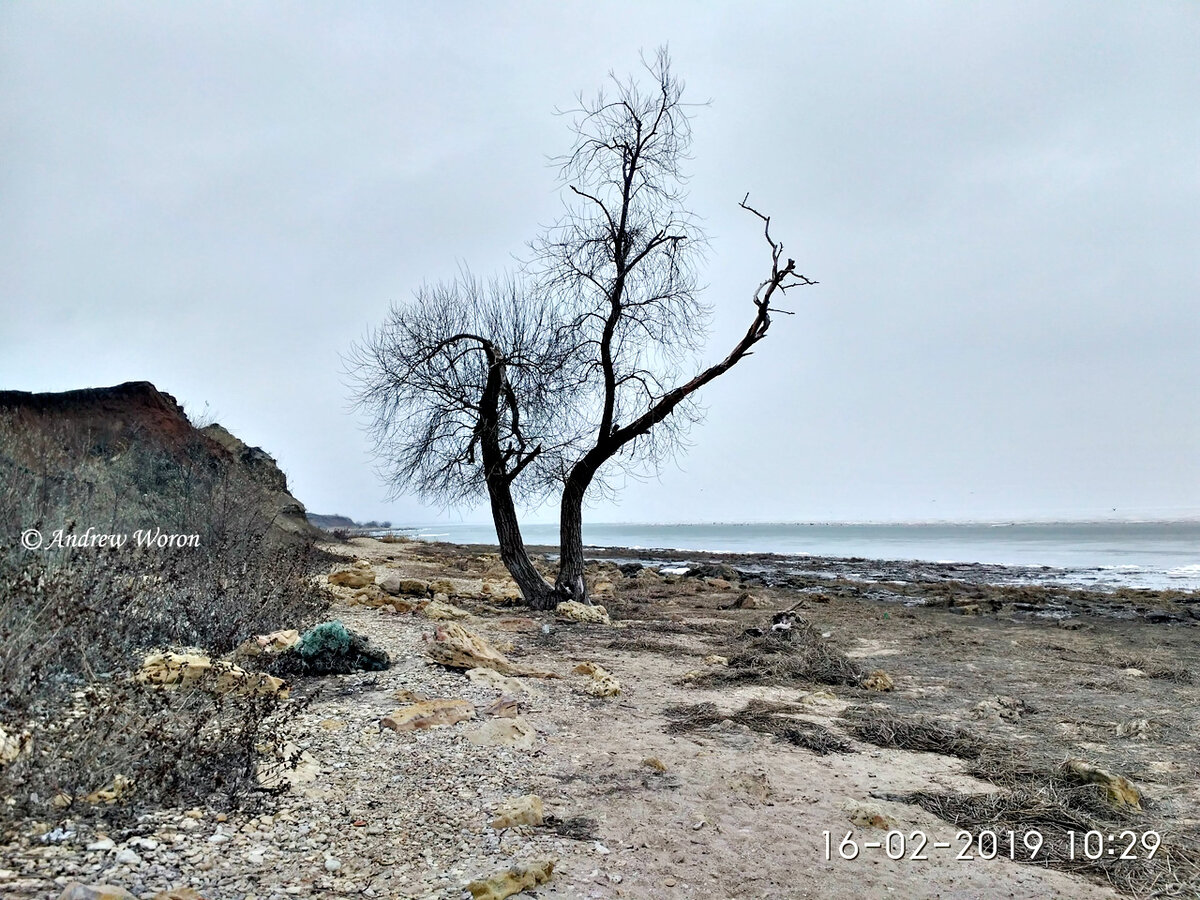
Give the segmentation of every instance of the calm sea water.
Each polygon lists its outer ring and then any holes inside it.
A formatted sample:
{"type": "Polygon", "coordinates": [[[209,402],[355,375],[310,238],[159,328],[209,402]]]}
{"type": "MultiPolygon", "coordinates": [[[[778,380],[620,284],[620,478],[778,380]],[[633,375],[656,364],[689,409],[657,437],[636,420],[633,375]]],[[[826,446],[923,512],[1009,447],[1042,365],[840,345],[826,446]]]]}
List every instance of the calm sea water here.
{"type": "MultiPolygon", "coordinates": [[[[1052,567],[1055,571],[1045,573],[1045,579],[1067,583],[1200,590],[1200,522],[1172,523],[1020,523],[1004,525],[964,524],[689,524],[681,525],[589,524],[584,527],[585,541],[592,546],[838,557],[1052,567]]],[[[425,539],[467,543],[496,544],[492,526],[459,524],[396,529],[425,539]]],[[[531,525],[524,528],[526,543],[557,545],[557,526],[531,525]]]]}

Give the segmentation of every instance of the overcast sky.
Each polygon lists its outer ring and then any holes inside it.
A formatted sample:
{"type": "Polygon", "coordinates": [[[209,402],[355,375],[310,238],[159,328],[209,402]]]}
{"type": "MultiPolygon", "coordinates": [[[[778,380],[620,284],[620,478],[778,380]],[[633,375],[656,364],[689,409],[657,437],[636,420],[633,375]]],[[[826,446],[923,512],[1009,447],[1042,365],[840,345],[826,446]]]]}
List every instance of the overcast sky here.
{"type": "Polygon", "coordinates": [[[722,357],[750,321],[750,295],[768,265],[758,227],[736,204],[748,190],[806,273],[822,283],[797,298],[756,353],[703,394],[709,415],[680,464],[591,512],[593,521],[782,521],[1152,517],[1200,516],[1200,4],[1184,2],[612,4],[74,3],[0,4],[0,388],[52,391],[146,379],[276,456],[309,510],[424,524],[446,515],[408,498],[388,504],[351,405],[340,356],[420,283],[452,276],[461,262],[483,275],[502,269],[561,208],[548,158],[570,146],[568,123],[553,113],[664,42],[696,102],[692,197],[713,242],[706,278],[716,314],[709,358],[722,357]]]}

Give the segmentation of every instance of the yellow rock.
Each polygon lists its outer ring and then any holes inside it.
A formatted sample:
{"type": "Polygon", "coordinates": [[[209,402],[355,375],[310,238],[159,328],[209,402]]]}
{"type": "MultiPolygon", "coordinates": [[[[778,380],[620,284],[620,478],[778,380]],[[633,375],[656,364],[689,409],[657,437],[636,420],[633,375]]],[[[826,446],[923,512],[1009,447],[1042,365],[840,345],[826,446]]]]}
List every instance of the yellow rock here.
{"type": "Polygon", "coordinates": [[[725,656],[713,654],[705,657],[704,662],[710,665],[716,665],[727,666],[729,663],[729,659],[725,656]]]}
{"type": "Polygon", "coordinates": [[[532,749],[536,742],[536,731],[521,715],[511,718],[491,718],[477,731],[467,736],[468,741],[479,746],[507,746],[519,749],[532,749]]]}
{"type": "Polygon", "coordinates": [[[661,760],[656,757],[647,757],[641,760],[641,765],[659,772],[663,772],[667,771],[667,767],[661,760]]]}
{"type": "Polygon", "coordinates": [[[494,874],[485,879],[472,881],[466,887],[474,900],[503,900],[526,889],[533,888],[548,881],[552,876],[556,859],[547,859],[516,865],[508,869],[494,874]]]}
{"type": "Polygon", "coordinates": [[[543,824],[544,818],[543,800],[538,795],[530,794],[509,800],[500,806],[495,817],[491,823],[491,827],[498,830],[510,828],[521,825],[537,826],[543,824]]]}
{"type": "Polygon", "coordinates": [[[32,735],[27,731],[19,733],[7,733],[4,728],[0,726],[0,765],[11,763],[30,750],[32,743],[32,735]]]}
{"type": "Polygon", "coordinates": [[[430,699],[395,711],[382,719],[381,725],[398,732],[424,729],[444,725],[450,725],[475,717],[475,706],[469,702],[461,699],[430,699]]]}
{"type": "Polygon", "coordinates": [[[566,601],[557,605],[556,614],[562,618],[583,623],[611,625],[611,620],[605,607],[601,605],[588,605],[573,601],[566,601]]]}
{"type": "Polygon", "coordinates": [[[577,665],[573,671],[577,674],[591,675],[592,680],[584,689],[588,694],[598,697],[607,697],[616,696],[621,693],[621,686],[619,681],[610,673],[597,664],[588,662],[577,665]]]}
{"type": "Polygon", "coordinates": [[[1064,766],[1064,772],[1075,781],[1096,784],[1103,788],[1109,800],[1114,806],[1141,809],[1140,792],[1127,778],[1109,772],[1080,759],[1070,759],[1064,766]]]}
{"type": "Polygon", "coordinates": [[[453,620],[470,618],[470,614],[465,610],[451,604],[436,599],[425,605],[422,614],[427,618],[433,620],[453,620]]]}
{"type": "Polygon", "coordinates": [[[89,794],[83,798],[84,802],[92,804],[100,804],[113,805],[133,792],[134,785],[131,779],[118,773],[110,784],[89,794]]]}
{"type": "Polygon", "coordinates": [[[355,570],[342,570],[336,571],[327,576],[328,584],[333,585],[354,588],[362,588],[375,583],[375,576],[369,569],[361,569],[355,570]]]}
{"type": "Polygon", "coordinates": [[[885,830],[893,828],[896,823],[878,805],[852,799],[848,799],[843,805],[847,812],[850,822],[861,827],[875,828],[885,830]]]}
{"type": "Polygon", "coordinates": [[[861,685],[865,689],[884,692],[892,691],[894,687],[894,681],[884,670],[875,670],[868,675],[862,680],[861,685]]]}
{"type": "Polygon", "coordinates": [[[166,687],[178,686],[191,687],[204,686],[218,693],[244,693],[264,695],[274,694],[287,697],[286,684],[282,679],[262,673],[250,673],[236,665],[222,660],[214,660],[198,652],[177,653],[169,651],[156,651],[147,655],[134,679],[143,684],[166,687]]]}
{"type": "Polygon", "coordinates": [[[76,881],[67,885],[59,896],[57,900],[137,900],[136,896],[118,886],[104,885],[85,885],[76,881]]]}

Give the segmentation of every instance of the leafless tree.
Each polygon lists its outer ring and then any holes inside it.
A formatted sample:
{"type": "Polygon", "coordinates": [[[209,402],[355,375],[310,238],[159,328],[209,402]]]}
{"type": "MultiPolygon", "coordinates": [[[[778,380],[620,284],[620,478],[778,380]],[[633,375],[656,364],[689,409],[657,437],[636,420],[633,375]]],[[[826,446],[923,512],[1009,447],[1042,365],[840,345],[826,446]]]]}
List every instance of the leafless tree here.
{"type": "Polygon", "coordinates": [[[566,472],[560,506],[561,561],[556,583],[556,596],[586,601],[581,513],[588,489],[609,470],[652,470],[675,449],[698,414],[691,402],[694,393],[751,354],[751,348],[768,334],[774,302],[792,287],[811,284],[783,254],[783,245],[771,238],[770,219],[742,201],[741,206],[759,219],[771,253],[771,270],[752,296],[754,313],[748,329],[724,359],[679,382],[677,373],[693,366],[707,335],[710,307],[699,300],[696,267],[706,242],[687,206],[682,165],[689,157],[691,132],[688,107],[682,102],[683,84],[671,74],[668,55],[663,49],[645,67],[654,84],[646,90],[634,79],[613,82],[612,95],[600,94],[574,111],[575,145],[562,161],[561,178],[572,201],[564,219],[535,244],[535,266],[545,290],[570,319],[577,342],[586,387],[576,398],[585,403],[590,439],[566,472]]]}
{"type": "Polygon", "coordinates": [[[352,350],[348,361],[351,375],[358,384],[358,402],[370,414],[369,426],[385,477],[397,492],[410,489],[428,500],[452,506],[489,499],[503,560],[529,603],[549,606],[552,590],[531,563],[520,532],[516,501],[538,502],[561,483],[564,451],[575,439],[561,408],[571,403],[573,372],[569,362],[574,349],[556,316],[557,310],[515,276],[485,283],[464,272],[455,281],[421,288],[410,302],[394,305],[385,323],[352,350]]]}
{"type": "Polygon", "coordinates": [[[816,283],[801,275],[770,232],[770,219],[742,200],[741,206],[759,220],[770,249],[770,271],[752,295],[753,312],[748,329],[719,363],[700,365],[712,308],[700,300],[696,271],[707,241],[687,206],[682,164],[690,157],[690,112],[664,49],[644,65],[653,85],[613,78],[611,88],[571,110],[575,145],[559,162],[567,213],[532,245],[533,255],[521,276],[484,286],[467,275],[450,284],[421,289],[411,303],[393,307],[388,322],[353,353],[352,368],[360,385],[359,400],[371,412],[373,434],[393,485],[448,504],[488,495],[504,561],[530,605],[542,609],[568,599],[586,601],[582,531],[583,501],[616,473],[650,473],[675,451],[699,414],[692,400],[698,390],[742,361],[767,334],[776,302],[789,288],[816,283]],[[543,500],[559,489],[561,565],[554,586],[543,580],[529,561],[520,534],[514,499],[543,500]]]}

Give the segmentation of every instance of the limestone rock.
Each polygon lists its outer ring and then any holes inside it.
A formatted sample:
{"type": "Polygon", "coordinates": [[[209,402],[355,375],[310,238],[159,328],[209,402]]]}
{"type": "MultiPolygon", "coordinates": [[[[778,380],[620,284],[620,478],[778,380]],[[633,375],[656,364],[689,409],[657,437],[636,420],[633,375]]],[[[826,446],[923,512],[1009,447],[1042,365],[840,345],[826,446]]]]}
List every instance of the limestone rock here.
{"type": "Polygon", "coordinates": [[[150,900],[207,900],[200,892],[193,888],[189,887],[177,887],[169,890],[157,892],[150,900]]]}
{"type": "Polygon", "coordinates": [[[117,774],[109,784],[87,795],[83,799],[85,803],[112,805],[132,794],[134,787],[133,780],[121,774],[117,774]]]}
{"type": "Polygon", "coordinates": [[[613,596],[615,592],[615,586],[610,580],[598,580],[593,585],[590,592],[593,596],[604,598],[613,596]]]}
{"type": "Polygon", "coordinates": [[[616,696],[621,693],[621,684],[613,675],[600,666],[594,663],[587,662],[577,665],[573,670],[576,674],[591,675],[591,682],[584,688],[585,692],[596,697],[607,697],[616,696]]]}
{"type": "Polygon", "coordinates": [[[864,677],[861,683],[862,688],[869,690],[884,692],[892,691],[894,688],[894,682],[891,676],[883,670],[875,670],[864,677]]]}
{"type": "Polygon", "coordinates": [[[251,673],[229,662],[212,659],[198,652],[177,653],[170,651],[155,651],[147,655],[135,677],[138,682],[146,685],[166,687],[205,687],[219,693],[242,693],[287,696],[286,685],[282,679],[262,673],[251,673]]]}
{"type": "Polygon", "coordinates": [[[493,669],[487,668],[476,668],[466,671],[467,678],[474,683],[481,684],[496,688],[505,694],[515,695],[524,692],[531,692],[529,686],[524,682],[514,677],[503,675],[493,669]]]}
{"type": "Polygon", "coordinates": [[[449,579],[441,579],[430,582],[429,588],[435,595],[440,593],[448,596],[446,597],[454,596],[456,592],[455,584],[449,579]]]}
{"type": "Polygon", "coordinates": [[[427,619],[444,621],[470,618],[470,614],[467,611],[442,600],[435,599],[423,607],[422,613],[427,619]]]}
{"type": "Polygon", "coordinates": [[[493,717],[514,718],[519,715],[520,709],[520,705],[519,701],[512,697],[506,695],[502,695],[484,710],[484,715],[493,717]]]}
{"type": "Polygon", "coordinates": [[[391,599],[377,584],[369,584],[355,592],[350,599],[351,605],[361,605],[373,608],[377,608],[389,603],[391,599]]]}
{"type": "Polygon", "coordinates": [[[537,826],[543,824],[544,814],[542,798],[534,794],[531,794],[511,799],[501,805],[491,823],[491,828],[499,830],[522,825],[537,826]]]}
{"type": "Polygon", "coordinates": [[[0,726],[0,765],[9,764],[30,751],[32,743],[32,734],[26,730],[20,733],[10,733],[0,726]]]}
{"type": "Polygon", "coordinates": [[[971,714],[974,718],[998,722],[1002,720],[1011,721],[1018,721],[1025,709],[1024,700],[1007,696],[996,696],[979,702],[971,709],[971,714]]]}
{"type": "Polygon", "coordinates": [[[655,771],[662,773],[667,771],[667,767],[661,760],[656,757],[646,757],[641,760],[641,765],[642,765],[655,771]]]}
{"type": "Polygon", "coordinates": [[[466,886],[473,900],[502,900],[527,889],[535,887],[546,882],[551,878],[556,860],[552,858],[538,861],[518,864],[508,869],[494,874],[485,879],[472,881],[466,886]]]}
{"type": "Polygon", "coordinates": [[[512,673],[515,668],[507,658],[490,644],[467,629],[452,621],[438,628],[431,640],[427,634],[426,652],[436,662],[450,668],[466,669],[486,668],[505,673],[512,673]]]}
{"type": "Polygon", "coordinates": [[[760,609],[767,605],[763,601],[747,592],[742,592],[727,608],[733,609],[760,609]]]}
{"type": "Polygon", "coordinates": [[[1127,778],[1107,771],[1080,759],[1070,759],[1063,766],[1064,773],[1071,779],[1079,782],[1097,784],[1103,788],[1109,800],[1114,806],[1141,809],[1141,794],[1127,778]]]}
{"type": "Polygon", "coordinates": [[[706,656],[703,661],[707,664],[712,665],[727,666],[729,665],[729,661],[728,657],[715,654],[706,656]]]}
{"type": "Polygon", "coordinates": [[[320,773],[319,763],[307,750],[303,751],[293,743],[289,743],[279,748],[268,758],[260,760],[256,766],[256,778],[260,786],[269,789],[277,789],[285,787],[295,787],[315,781],[320,773]]]}
{"type": "Polygon", "coordinates": [[[137,900],[136,896],[118,886],[100,885],[85,885],[78,882],[74,882],[67,885],[59,896],[57,900],[137,900]]]}
{"type": "Polygon", "coordinates": [[[483,581],[480,593],[497,604],[513,604],[521,601],[522,595],[517,585],[512,580],[501,582],[483,581]]]}
{"type": "Polygon", "coordinates": [[[382,577],[379,582],[379,587],[388,593],[394,595],[418,596],[423,597],[429,594],[429,584],[424,580],[412,578],[405,578],[394,572],[389,572],[382,577]]]}
{"type": "Polygon", "coordinates": [[[612,623],[605,607],[601,605],[588,605],[575,601],[566,601],[557,605],[556,610],[557,615],[568,620],[591,624],[611,625],[612,623]]]}
{"type": "Polygon", "coordinates": [[[862,827],[886,830],[894,828],[896,823],[884,811],[879,805],[848,798],[843,805],[852,824],[862,827]]]}
{"type": "Polygon", "coordinates": [[[327,576],[328,584],[333,585],[354,588],[361,588],[374,583],[374,576],[369,570],[357,569],[344,569],[333,572],[327,576]]]}
{"type": "Polygon", "coordinates": [[[473,744],[480,746],[506,746],[521,749],[532,749],[536,741],[536,731],[521,715],[513,718],[491,718],[477,731],[469,735],[467,739],[473,744]]]}
{"type": "Polygon", "coordinates": [[[419,702],[393,712],[382,719],[381,725],[398,732],[424,729],[437,726],[450,725],[475,717],[475,707],[468,701],[460,699],[433,699],[419,702]]]}
{"type": "Polygon", "coordinates": [[[296,629],[278,631],[263,635],[257,635],[248,639],[240,645],[230,654],[230,658],[233,662],[265,656],[270,657],[277,656],[295,647],[300,642],[300,634],[296,629]]]}

